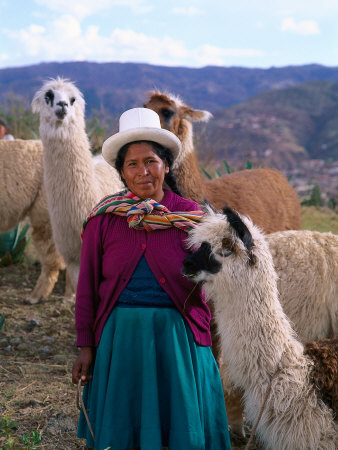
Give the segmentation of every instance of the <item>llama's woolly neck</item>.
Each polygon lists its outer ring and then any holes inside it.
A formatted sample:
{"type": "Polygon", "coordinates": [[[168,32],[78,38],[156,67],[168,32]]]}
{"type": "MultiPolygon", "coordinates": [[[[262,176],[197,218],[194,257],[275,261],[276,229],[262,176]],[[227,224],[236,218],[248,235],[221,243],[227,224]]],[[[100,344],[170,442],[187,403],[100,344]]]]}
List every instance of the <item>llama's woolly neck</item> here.
{"type": "MultiPolygon", "coordinates": [[[[44,149],[43,155],[44,173],[44,177],[49,210],[54,224],[58,224],[62,222],[73,229],[79,229],[80,234],[80,225],[90,210],[95,204],[100,196],[98,183],[94,171],[94,167],[87,137],[85,130],[71,126],[65,130],[60,129],[47,131],[41,133],[44,149]]],[[[57,234],[55,230],[57,243],[60,238],[57,234]]],[[[80,245],[80,235],[78,235],[78,245],[80,245]]],[[[42,125],[42,131],[46,129],[42,125]]]]}
{"type": "MultiPolygon", "coordinates": [[[[83,183],[87,184],[88,188],[92,191],[95,184],[94,167],[91,154],[89,141],[84,129],[79,128],[72,126],[67,129],[61,127],[46,132],[43,126],[41,130],[41,135],[44,147],[44,162],[45,170],[52,168],[53,171],[49,171],[47,181],[49,177],[59,179],[61,172],[64,178],[69,179],[69,183],[76,185],[79,176],[81,178],[81,186],[83,191],[83,183]]],[[[58,189],[62,188],[62,186],[69,188],[68,184],[62,182],[58,189]]]]}
{"type": "Polygon", "coordinates": [[[181,119],[179,123],[177,136],[180,140],[182,144],[182,150],[175,161],[175,165],[181,164],[181,160],[188,156],[190,153],[194,153],[193,142],[193,130],[192,123],[186,119],[181,119]]]}
{"type": "Polygon", "coordinates": [[[178,137],[182,144],[182,149],[174,164],[174,171],[178,184],[182,191],[182,193],[185,197],[190,198],[197,202],[202,202],[205,198],[204,182],[202,179],[193,145],[193,131],[191,122],[185,119],[181,119],[179,129],[178,137]]]}
{"type": "Polygon", "coordinates": [[[76,140],[82,142],[86,142],[86,147],[89,151],[89,144],[87,135],[85,131],[85,122],[83,117],[78,115],[73,118],[68,119],[67,122],[63,121],[58,121],[53,117],[48,116],[40,118],[40,125],[39,130],[42,141],[47,142],[64,142],[76,140]]]}

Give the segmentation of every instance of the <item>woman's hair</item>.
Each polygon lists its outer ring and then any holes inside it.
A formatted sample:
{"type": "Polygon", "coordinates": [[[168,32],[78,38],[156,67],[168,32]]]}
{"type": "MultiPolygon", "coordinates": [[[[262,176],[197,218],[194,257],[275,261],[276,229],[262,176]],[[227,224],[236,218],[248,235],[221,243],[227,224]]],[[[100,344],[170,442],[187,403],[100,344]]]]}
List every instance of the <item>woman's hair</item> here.
{"type": "Polygon", "coordinates": [[[173,192],[182,197],[182,195],[177,185],[177,181],[173,172],[172,167],[174,160],[172,152],[169,148],[165,147],[158,143],[151,141],[145,141],[136,141],[129,143],[125,144],[119,151],[116,158],[115,163],[115,168],[119,173],[121,177],[124,184],[126,184],[124,179],[122,177],[121,173],[123,166],[126,154],[129,148],[132,144],[145,143],[149,144],[157,155],[163,162],[167,164],[169,168],[169,172],[165,176],[165,181],[170,188],[173,192]]]}
{"type": "Polygon", "coordinates": [[[1,125],[5,128],[7,133],[9,133],[9,128],[7,123],[1,116],[0,119],[0,125],[1,125]]]}

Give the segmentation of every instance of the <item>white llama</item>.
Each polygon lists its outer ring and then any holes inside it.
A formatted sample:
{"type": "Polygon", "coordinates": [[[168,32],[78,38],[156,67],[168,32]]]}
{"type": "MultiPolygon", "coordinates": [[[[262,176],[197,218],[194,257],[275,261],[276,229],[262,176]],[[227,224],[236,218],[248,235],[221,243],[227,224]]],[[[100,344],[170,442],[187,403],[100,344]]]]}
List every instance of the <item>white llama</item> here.
{"type": "Polygon", "coordinates": [[[265,235],[273,260],[274,266],[278,276],[277,284],[283,309],[289,319],[299,338],[302,342],[332,337],[338,334],[338,235],[328,232],[322,232],[306,230],[289,230],[265,235]]]}
{"type": "Polygon", "coordinates": [[[73,285],[76,290],[79,270],[81,243],[80,234],[82,223],[90,211],[98,202],[104,196],[118,191],[123,185],[117,171],[107,164],[102,157],[93,158],[90,151],[90,147],[85,128],[85,120],[84,116],[85,104],[82,94],[72,82],[61,78],[47,81],[35,95],[32,104],[33,112],[40,113],[40,134],[43,145],[43,157],[44,179],[48,206],[56,245],[64,259],[73,285]]]}
{"type": "Polygon", "coordinates": [[[296,339],[295,335],[278,299],[277,278],[268,244],[259,229],[252,224],[251,220],[234,212],[229,208],[225,208],[223,216],[210,210],[209,215],[201,224],[189,233],[189,245],[199,250],[185,259],[183,273],[196,282],[203,282],[207,298],[213,300],[216,320],[221,340],[222,349],[232,383],[244,391],[244,401],[245,415],[250,423],[254,424],[262,407],[264,408],[256,433],[257,437],[267,449],[280,450],[333,450],[337,448],[337,428],[332,416],[332,411],[318,398],[316,390],[310,379],[312,364],[310,360],[303,352],[303,345],[296,339]],[[271,384],[271,391],[267,399],[264,398],[271,384]]]}
{"type": "MultiPolygon", "coordinates": [[[[279,300],[299,339],[303,343],[310,341],[337,336],[338,330],[338,235],[308,230],[290,230],[273,233],[265,236],[266,241],[273,258],[274,267],[277,273],[277,283],[279,294],[279,300]]],[[[217,358],[221,366],[223,385],[227,408],[228,420],[234,438],[244,436],[243,418],[242,392],[233,388],[231,381],[226,373],[226,363],[222,357],[217,358]]]]}

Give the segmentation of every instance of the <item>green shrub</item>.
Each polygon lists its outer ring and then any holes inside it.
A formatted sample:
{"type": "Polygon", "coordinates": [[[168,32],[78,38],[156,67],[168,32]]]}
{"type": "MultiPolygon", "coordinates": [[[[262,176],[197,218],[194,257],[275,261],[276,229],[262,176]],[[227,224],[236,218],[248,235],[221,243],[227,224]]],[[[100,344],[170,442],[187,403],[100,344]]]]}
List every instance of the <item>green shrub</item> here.
{"type": "Polygon", "coordinates": [[[311,198],[302,201],[301,204],[304,206],[314,206],[318,207],[323,206],[323,202],[324,203],[321,197],[321,193],[320,186],[317,184],[315,184],[311,192],[310,197],[311,198]]]}
{"type": "Polygon", "coordinates": [[[24,226],[18,225],[12,229],[5,233],[0,233],[0,266],[6,266],[20,262],[23,260],[26,247],[30,240],[27,235],[29,229],[29,225],[27,222],[24,226]]]}

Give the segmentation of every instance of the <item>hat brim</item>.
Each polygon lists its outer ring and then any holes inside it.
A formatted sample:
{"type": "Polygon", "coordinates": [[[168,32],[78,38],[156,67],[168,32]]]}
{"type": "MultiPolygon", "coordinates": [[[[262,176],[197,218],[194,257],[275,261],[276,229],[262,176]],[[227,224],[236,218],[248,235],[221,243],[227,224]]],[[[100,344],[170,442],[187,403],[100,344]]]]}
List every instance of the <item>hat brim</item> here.
{"type": "Polygon", "coordinates": [[[126,144],[136,141],[150,141],[158,143],[165,147],[169,148],[172,152],[175,160],[181,150],[181,142],[176,135],[169,131],[162,128],[141,127],[139,128],[131,129],[119,132],[111,136],[103,143],[102,150],[102,155],[104,158],[110,165],[115,166],[116,157],[120,149],[126,144]]]}

